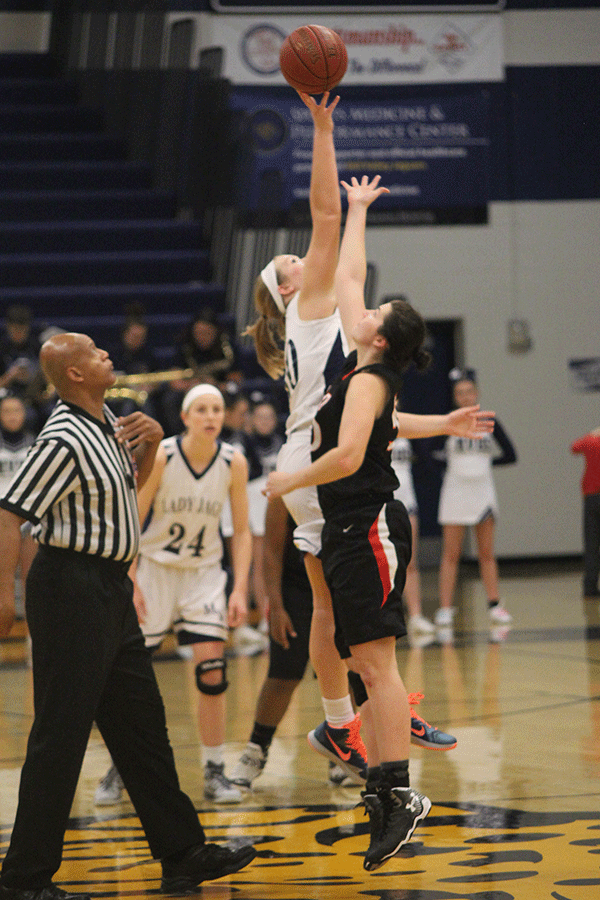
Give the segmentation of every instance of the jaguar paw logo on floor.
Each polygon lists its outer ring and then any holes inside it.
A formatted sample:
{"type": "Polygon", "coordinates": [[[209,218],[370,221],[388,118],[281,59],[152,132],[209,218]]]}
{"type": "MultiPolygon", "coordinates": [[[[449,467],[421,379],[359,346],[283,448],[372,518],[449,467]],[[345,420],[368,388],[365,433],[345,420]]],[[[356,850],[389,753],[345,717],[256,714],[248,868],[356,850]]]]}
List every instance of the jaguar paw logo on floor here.
{"type": "MultiPolygon", "coordinates": [[[[245,869],[221,881],[203,883],[201,896],[222,900],[339,900],[347,898],[369,897],[388,900],[596,900],[600,895],[600,813],[537,813],[467,804],[435,804],[409,844],[377,871],[368,874],[361,865],[368,842],[368,821],[362,806],[350,805],[323,805],[220,808],[202,809],[201,817],[209,841],[228,842],[231,846],[251,841],[259,851],[256,859],[245,869]]],[[[117,817],[100,816],[71,821],[66,838],[64,860],[55,880],[73,890],[88,890],[99,897],[143,897],[160,892],[160,865],[152,859],[138,820],[134,815],[117,817]]]]}

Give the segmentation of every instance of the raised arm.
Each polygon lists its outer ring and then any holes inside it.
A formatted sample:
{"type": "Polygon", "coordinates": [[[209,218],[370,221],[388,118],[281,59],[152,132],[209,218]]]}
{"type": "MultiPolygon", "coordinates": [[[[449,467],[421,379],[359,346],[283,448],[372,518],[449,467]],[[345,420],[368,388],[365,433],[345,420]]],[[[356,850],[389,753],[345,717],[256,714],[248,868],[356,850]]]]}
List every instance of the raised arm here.
{"type": "Polygon", "coordinates": [[[373,201],[383,193],[390,193],[386,187],[379,187],[380,176],[376,175],[370,182],[368,176],[363,176],[360,182],[353,176],[351,184],[341,181],[347,192],[348,204],[348,212],[335,277],[335,290],[343,327],[350,350],[355,346],[351,336],[352,329],[365,311],[364,286],[367,272],[365,238],[367,209],[373,201]]]}
{"type": "Polygon", "coordinates": [[[311,95],[300,93],[300,97],[311,113],[314,128],[312,161],[309,200],[312,223],[311,241],[306,255],[302,286],[299,298],[299,311],[302,319],[320,318],[330,315],[335,308],[334,278],[338,257],[341,220],[341,200],[333,134],[334,130],[333,112],[339,100],[338,96],[328,105],[329,93],[325,93],[318,104],[311,95]]]}

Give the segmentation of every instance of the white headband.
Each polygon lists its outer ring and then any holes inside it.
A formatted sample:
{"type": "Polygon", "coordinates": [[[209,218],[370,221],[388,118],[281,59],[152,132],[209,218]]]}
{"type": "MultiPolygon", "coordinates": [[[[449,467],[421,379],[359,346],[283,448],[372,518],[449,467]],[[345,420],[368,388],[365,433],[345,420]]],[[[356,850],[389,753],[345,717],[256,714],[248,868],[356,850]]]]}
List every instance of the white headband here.
{"type": "Polygon", "coordinates": [[[274,260],[271,260],[266,267],[262,269],[260,275],[278,309],[283,316],[285,313],[285,305],[279,289],[275,264],[274,260]]]}
{"type": "Polygon", "coordinates": [[[223,393],[213,385],[209,384],[199,384],[190,389],[184,397],[181,409],[182,412],[187,412],[195,399],[200,396],[206,394],[212,395],[217,397],[224,402],[223,393]]]}

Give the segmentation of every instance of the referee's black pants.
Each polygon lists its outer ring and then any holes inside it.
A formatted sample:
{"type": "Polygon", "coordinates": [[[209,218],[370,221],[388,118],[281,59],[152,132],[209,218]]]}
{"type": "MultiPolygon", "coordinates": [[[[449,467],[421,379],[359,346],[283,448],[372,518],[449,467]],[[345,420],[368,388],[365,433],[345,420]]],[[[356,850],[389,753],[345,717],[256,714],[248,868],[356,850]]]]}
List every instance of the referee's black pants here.
{"type": "Polygon", "coordinates": [[[35,714],[22,771],[17,812],[10,845],[2,867],[1,884],[18,889],[38,889],[48,885],[61,864],[63,841],[92,725],[95,720],[142,823],[153,857],[162,858],[204,841],[205,835],[191,800],[181,791],[167,732],[164,706],[132,602],[132,585],[125,565],[80,554],[40,547],[29,573],[26,588],[27,619],[32,640],[34,703],[35,714]]]}

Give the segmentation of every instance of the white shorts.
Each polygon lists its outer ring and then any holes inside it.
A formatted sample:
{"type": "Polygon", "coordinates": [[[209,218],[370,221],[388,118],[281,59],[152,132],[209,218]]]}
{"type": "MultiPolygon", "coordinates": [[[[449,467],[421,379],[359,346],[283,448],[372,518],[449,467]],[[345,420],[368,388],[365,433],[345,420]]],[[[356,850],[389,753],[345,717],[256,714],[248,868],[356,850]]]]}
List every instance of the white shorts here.
{"type": "MultiPolygon", "coordinates": [[[[301,488],[284,495],[283,499],[288,510],[297,526],[294,532],[294,543],[301,552],[307,552],[316,556],[320,554],[321,548],[321,534],[324,521],[318,499],[317,488],[313,487],[301,488]]],[[[292,473],[311,465],[310,438],[309,432],[302,431],[297,435],[291,435],[280,449],[277,460],[277,471],[292,473]]]]}
{"type": "MultiPolygon", "coordinates": [[[[248,482],[247,489],[249,526],[252,536],[264,537],[267,499],[262,493],[262,489],[266,483],[266,476],[248,482]]],[[[220,526],[223,538],[230,538],[234,534],[230,501],[228,497],[222,507],[220,526]]]]}
{"type": "Polygon", "coordinates": [[[418,516],[418,505],[413,484],[412,479],[400,479],[400,485],[394,493],[394,499],[401,501],[407,509],[409,516],[418,516]]]}
{"type": "Polygon", "coordinates": [[[474,526],[490,516],[497,518],[498,512],[498,505],[496,493],[493,481],[488,477],[473,479],[458,478],[447,474],[444,478],[441,489],[438,513],[438,524],[452,524],[474,526]]]}
{"type": "Polygon", "coordinates": [[[227,578],[225,571],[218,565],[208,569],[172,567],[157,563],[140,555],[138,561],[136,580],[145,600],[147,613],[145,621],[141,625],[147,647],[157,647],[173,628],[176,634],[182,631],[205,638],[227,641],[228,633],[225,586],[227,578]]]}
{"type": "Polygon", "coordinates": [[[266,496],[262,492],[267,480],[267,476],[248,481],[247,495],[248,493],[249,523],[252,535],[258,537],[263,537],[265,532],[265,524],[266,510],[268,501],[266,496]]]}

